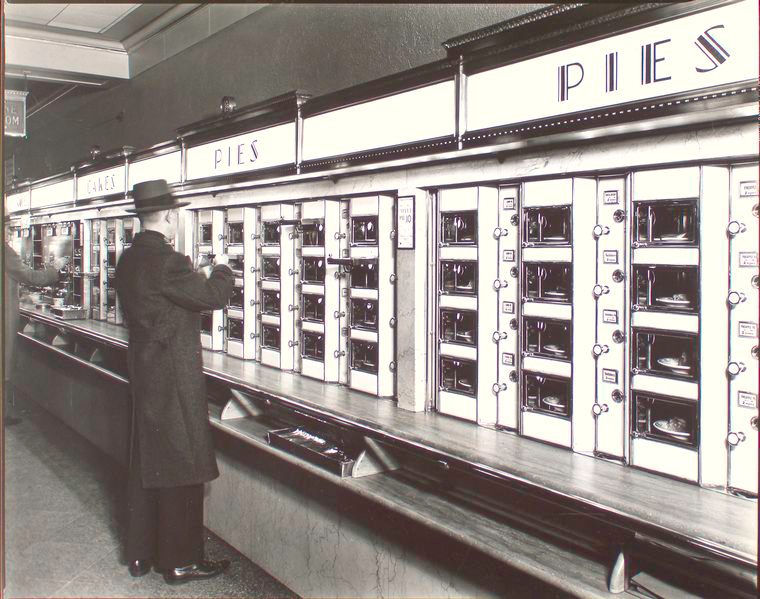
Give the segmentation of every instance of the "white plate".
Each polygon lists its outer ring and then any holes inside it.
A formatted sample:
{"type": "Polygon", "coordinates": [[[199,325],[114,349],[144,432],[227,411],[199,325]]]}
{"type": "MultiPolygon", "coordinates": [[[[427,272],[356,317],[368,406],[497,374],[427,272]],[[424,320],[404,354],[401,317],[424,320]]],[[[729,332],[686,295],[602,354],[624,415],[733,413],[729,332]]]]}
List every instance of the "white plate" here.
{"type": "Polygon", "coordinates": [[[543,402],[550,406],[563,407],[565,406],[565,403],[559,398],[555,396],[550,396],[543,398],[543,402]]]}
{"type": "Polygon", "coordinates": [[[661,358],[657,360],[657,363],[668,368],[676,370],[680,370],[687,371],[692,369],[689,365],[684,365],[680,364],[678,360],[674,358],[661,358]]]}
{"type": "Polygon", "coordinates": [[[548,291],[544,292],[545,297],[546,296],[553,297],[564,297],[566,293],[559,291],[548,291]]]}
{"type": "Polygon", "coordinates": [[[677,299],[673,297],[660,297],[655,299],[655,301],[668,305],[674,305],[678,306],[689,305],[692,303],[686,299],[677,299]]]}
{"type": "Polygon", "coordinates": [[[664,419],[662,420],[658,420],[653,423],[654,428],[664,433],[671,435],[675,437],[683,438],[687,438],[691,436],[691,433],[684,431],[673,430],[671,426],[670,421],[664,419]]]}
{"type": "Polygon", "coordinates": [[[558,346],[554,344],[543,345],[544,350],[550,353],[559,354],[564,354],[565,352],[558,346]]]}

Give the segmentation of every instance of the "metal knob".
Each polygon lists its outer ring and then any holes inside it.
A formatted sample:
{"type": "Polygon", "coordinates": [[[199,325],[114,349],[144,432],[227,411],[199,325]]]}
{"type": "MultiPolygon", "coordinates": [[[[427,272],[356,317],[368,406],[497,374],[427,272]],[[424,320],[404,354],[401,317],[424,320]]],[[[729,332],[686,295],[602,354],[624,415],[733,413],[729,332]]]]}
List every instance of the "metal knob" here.
{"type": "Polygon", "coordinates": [[[396,363],[395,361],[391,361],[388,366],[390,372],[395,372],[396,370],[396,363]]]}
{"type": "Polygon", "coordinates": [[[620,223],[624,221],[625,219],[625,213],[623,210],[619,209],[613,213],[613,219],[616,223],[620,223]]]}
{"type": "Polygon", "coordinates": [[[516,318],[515,320],[514,318],[510,320],[509,325],[510,329],[515,330],[517,330],[518,326],[518,322],[516,318]]]}
{"type": "Polygon", "coordinates": [[[517,214],[513,214],[510,218],[510,224],[514,226],[517,226],[519,223],[519,218],[517,214]]]}
{"type": "Polygon", "coordinates": [[[346,316],[346,315],[345,311],[341,311],[335,310],[333,314],[334,318],[337,319],[341,318],[346,316]]]}
{"type": "Polygon", "coordinates": [[[259,269],[253,266],[250,267],[250,272],[253,273],[259,272],[259,269]]]}
{"type": "Polygon", "coordinates": [[[298,305],[289,304],[288,307],[288,311],[293,312],[298,310],[299,309],[298,305]]]}
{"type": "Polygon", "coordinates": [[[600,344],[594,344],[592,351],[595,357],[597,357],[601,356],[601,355],[609,352],[609,347],[608,345],[600,344]]]}
{"type": "Polygon", "coordinates": [[[733,377],[737,376],[746,370],[745,364],[741,362],[731,361],[727,366],[726,371],[729,376],[733,377]]]}
{"type": "Polygon", "coordinates": [[[514,383],[516,383],[518,380],[518,376],[517,371],[513,370],[509,372],[509,380],[514,383]]]}
{"type": "Polygon", "coordinates": [[[290,340],[288,342],[288,347],[290,348],[294,347],[298,345],[298,341],[290,340]]]}
{"type": "Polygon", "coordinates": [[[609,406],[606,404],[601,404],[595,403],[592,407],[592,411],[593,415],[597,417],[601,415],[601,414],[609,411],[609,406]]]}
{"type": "Polygon", "coordinates": [[[609,234],[610,230],[608,226],[605,226],[598,224],[593,227],[592,232],[593,236],[597,239],[604,235],[609,234]]]}
{"type": "Polygon", "coordinates": [[[397,277],[395,273],[389,276],[389,281],[391,284],[395,284],[397,277]]]}
{"type": "Polygon", "coordinates": [[[758,429],[758,416],[753,416],[750,420],[750,424],[753,430],[757,431],[758,429]]]}
{"type": "Polygon", "coordinates": [[[218,332],[221,332],[225,330],[225,327],[219,324],[217,328],[218,332]]]}
{"type": "Polygon", "coordinates": [[[335,359],[342,357],[346,355],[346,353],[345,351],[335,350],[333,353],[334,358],[337,358],[335,359]]]}
{"type": "Polygon", "coordinates": [[[746,231],[746,225],[735,220],[729,222],[726,230],[729,236],[733,237],[737,235],[746,231]]]}
{"type": "Polygon", "coordinates": [[[220,233],[217,237],[219,238],[217,239],[221,241],[223,240],[227,237],[226,236],[220,233]]]}
{"type": "Polygon", "coordinates": [[[509,281],[496,279],[495,281],[494,279],[493,286],[494,290],[497,290],[508,287],[508,282],[509,281]]]}
{"type": "Polygon", "coordinates": [[[736,291],[731,291],[727,297],[727,301],[730,306],[735,306],[742,302],[746,301],[746,297],[744,293],[736,291]]]}
{"type": "Polygon", "coordinates": [[[498,342],[507,338],[507,334],[508,333],[504,332],[495,331],[492,335],[492,339],[494,342],[498,342]]]}
{"type": "Polygon", "coordinates": [[[619,283],[625,280],[625,274],[622,270],[618,269],[617,269],[612,273],[612,278],[614,282],[619,283]]]}
{"type": "Polygon", "coordinates": [[[249,302],[250,306],[253,307],[257,305],[258,305],[259,302],[253,299],[252,298],[249,302]]]}
{"type": "Polygon", "coordinates": [[[497,239],[501,237],[507,236],[509,232],[508,230],[504,228],[496,227],[493,232],[493,236],[497,239]]]}
{"type": "Polygon", "coordinates": [[[746,435],[742,432],[735,432],[731,431],[727,436],[727,440],[728,444],[732,447],[736,447],[738,445],[742,442],[746,440],[746,435]]]}
{"type": "Polygon", "coordinates": [[[625,340],[625,334],[620,330],[615,330],[612,335],[612,338],[613,342],[620,344],[621,343],[625,340]]]}
{"type": "Polygon", "coordinates": [[[252,241],[253,240],[257,240],[261,238],[261,235],[259,234],[252,233],[250,237],[252,241]]]}
{"type": "Polygon", "coordinates": [[[347,235],[345,234],[347,233],[342,233],[336,232],[334,235],[334,239],[336,240],[345,239],[347,235]]]}
{"type": "Polygon", "coordinates": [[[605,294],[609,293],[609,287],[605,285],[598,284],[593,287],[592,292],[595,298],[599,299],[598,298],[605,294]]]}
{"type": "Polygon", "coordinates": [[[498,395],[500,391],[503,391],[507,389],[507,384],[505,383],[494,383],[492,386],[492,392],[496,395],[498,395]]]}
{"type": "Polygon", "coordinates": [[[389,325],[391,328],[395,328],[397,322],[395,317],[391,317],[389,320],[389,325]]]}
{"type": "Polygon", "coordinates": [[[299,274],[299,271],[291,268],[289,268],[288,271],[288,275],[293,276],[299,274]]]}
{"type": "Polygon", "coordinates": [[[611,392],[611,396],[612,400],[616,403],[620,403],[624,401],[624,396],[623,392],[618,389],[616,389],[611,392]]]}
{"type": "Polygon", "coordinates": [[[510,276],[517,279],[519,272],[517,267],[512,267],[510,270],[510,276]]]}

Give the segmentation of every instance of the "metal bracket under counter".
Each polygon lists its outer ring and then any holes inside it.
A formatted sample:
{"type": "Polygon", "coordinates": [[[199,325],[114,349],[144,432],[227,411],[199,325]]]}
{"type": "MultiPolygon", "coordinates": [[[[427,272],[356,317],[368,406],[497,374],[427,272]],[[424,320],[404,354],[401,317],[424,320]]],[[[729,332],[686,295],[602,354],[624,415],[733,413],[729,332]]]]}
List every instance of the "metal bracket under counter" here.
{"type": "MultiPolygon", "coordinates": [[[[282,409],[295,411],[435,461],[443,462],[454,471],[461,471],[542,497],[573,509],[595,512],[596,517],[689,553],[695,551],[705,559],[754,569],[757,557],[755,526],[757,522],[756,503],[634,469],[596,460],[499,431],[471,425],[433,413],[414,413],[399,409],[393,401],[373,398],[352,390],[322,383],[213,352],[204,352],[204,372],[212,379],[269,401],[282,409]]],[[[125,347],[126,329],[106,323],[88,321],[60,322],[43,315],[44,319],[75,332],[90,327],[99,329],[89,335],[117,347],[125,347]]],[[[38,318],[37,314],[25,311],[26,316],[38,318]]]]}

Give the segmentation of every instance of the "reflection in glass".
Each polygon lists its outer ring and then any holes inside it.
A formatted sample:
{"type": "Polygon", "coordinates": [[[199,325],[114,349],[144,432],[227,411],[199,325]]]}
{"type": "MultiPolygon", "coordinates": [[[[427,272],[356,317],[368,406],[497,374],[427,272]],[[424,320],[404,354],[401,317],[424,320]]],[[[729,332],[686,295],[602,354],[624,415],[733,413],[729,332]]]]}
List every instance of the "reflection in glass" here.
{"type": "Polygon", "coordinates": [[[636,204],[634,240],[642,245],[694,245],[697,240],[697,205],[696,200],[668,202],[664,201],[650,202],[640,202],[636,204]]]}
{"type": "Polygon", "coordinates": [[[309,331],[302,331],[302,357],[320,361],[324,361],[324,336],[320,333],[309,331]]]}
{"type": "Polygon", "coordinates": [[[242,341],[244,338],[244,325],[243,320],[235,318],[228,318],[227,323],[227,333],[229,338],[235,340],[242,341]]]}
{"type": "Polygon", "coordinates": [[[244,227],[242,222],[232,222],[227,224],[227,243],[230,245],[242,245],[244,242],[244,227]]]}
{"type": "Polygon", "coordinates": [[[351,369],[376,374],[378,370],[378,349],[376,343],[352,339],[350,342],[350,365],[351,369]]]}
{"type": "Polygon", "coordinates": [[[545,262],[547,263],[523,263],[523,297],[544,301],[562,303],[569,303],[571,299],[572,282],[571,277],[571,268],[569,264],[545,262]]]}
{"type": "Polygon", "coordinates": [[[636,367],[639,371],[651,374],[669,377],[697,380],[698,372],[699,348],[697,335],[691,335],[637,330],[634,336],[634,355],[636,367]]]}
{"type": "Polygon", "coordinates": [[[262,347],[269,349],[280,350],[280,327],[275,325],[262,324],[262,347]]]}
{"type": "Polygon", "coordinates": [[[476,396],[477,386],[477,371],[475,362],[459,359],[441,356],[440,361],[440,390],[461,393],[472,396],[476,396]]]}
{"type": "Polygon", "coordinates": [[[529,409],[559,416],[568,417],[571,413],[571,384],[569,380],[535,373],[523,372],[523,403],[529,409]]]}
{"type": "Polygon", "coordinates": [[[262,241],[264,245],[280,245],[280,223],[275,221],[276,222],[264,222],[262,225],[262,241]]]}
{"type": "Polygon", "coordinates": [[[524,240],[532,244],[569,244],[571,239],[571,212],[569,206],[529,208],[524,210],[524,240]]]}
{"type": "Polygon", "coordinates": [[[378,269],[376,260],[370,262],[360,262],[352,264],[350,271],[351,283],[351,287],[357,288],[378,289],[378,269]]]}
{"type": "Polygon", "coordinates": [[[648,438],[675,444],[696,447],[698,440],[698,422],[697,403],[692,401],[661,397],[654,394],[634,391],[633,436],[648,438]]]}
{"type": "Polygon", "coordinates": [[[321,247],[325,245],[325,240],[324,225],[322,221],[315,223],[304,223],[302,226],[302,231],[303,247],[321,247]]]}
{"type": "Polygon", "coordinates": [[[238,308],[242,309],[244,305],[244,289],[241,287],[233,287],[232,293],[228,302],[229,307],[238,308]]]}
{"type": "Polygon", "coordinates": [[[524,345],[525,351],[532,355],[565,360],[570,359],[571,353],[571,322],[549,319],[526,317],[524,321],[524,345]]]}
{"type": "Polygon", "coordinates": [[[351,327],[372,330],[377,330],[378,316],[378,304],[376,300],[351,298],[351,327]]]}
{"type": "Polygon", "coordinates": [[[264,279],[271,280],[280,280],[280,257],[270,257],[262,257],[262,274],[264,279]]]}
{"type": "Polygon", "coordinates": [[[204,244],[211,244],[213,240],[212,224],[210,223],[199,224],[199,243],[204,244]]]}
{"type": "Polygon", "coordinates": [[[476,286],[476,262],[458,261],[441,261],[441,269],[442,291],[448,294],[456,294],[475,295],[477,291],[476,286]]]}
{"type": "Polygon", "coordinates": [[[306,283],[310,283],[323,284],[325,276],[325,263],[324,258],[318,257],[304,257],[302,264],[302,275],[301,280],[306,283]]]}
{"type": "Polygon", "coordinates": [[[378,241],[378,235],[377,216],[366,216],[362,217],[351,217],[352,244],[360,245],[376,245],[378,241]]]}
{"type": "Polygon", "coordinates": [[[670,311],[694,313],[698,312],[699,288],[698,267],[648,266],[635,266],[635,284],[634,295],[637,309],[661,311],[670,311]]]}
{"type": "Polygon", "coordinates": [[[276,290],[262,290],[262,314],[277,316],[279,316],[281,312],[281,301],[280,292],[276,290]]]}
{"type": "Polygon", "coordinates": [[[324,322],[325,312],[324,297],[320,295],[310,294],[303,294],[303,306],[302,311],[303,319],[309,321],[324,322]]]}
{"type": "Polygon", "coordinates": [[[477,344],[477,313],[472,311],[451,309],[440,309],[440,318],[441,340],[446,342],[457,343],[473,346],[477,344]]]}
{"type": "Polygon", "coordinates": [[[477,218],[477,212],[473,211],[449,213],[442,213],[441,217],[442,223],[442,243],[449,245],[472,245],[476,243],[477,239],[477,232],[476,228],[477,218]]]}

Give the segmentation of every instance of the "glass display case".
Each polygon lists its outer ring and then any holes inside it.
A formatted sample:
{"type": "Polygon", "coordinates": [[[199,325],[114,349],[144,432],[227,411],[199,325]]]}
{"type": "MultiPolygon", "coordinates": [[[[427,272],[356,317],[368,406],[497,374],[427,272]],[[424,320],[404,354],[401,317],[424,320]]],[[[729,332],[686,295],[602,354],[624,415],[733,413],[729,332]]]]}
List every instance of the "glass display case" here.
{"type": "Polygon", "coordinates": [[[522,386],[523,396],[523,404],[527,409],[557,416],[571,417],[572,393],[572,385],[570,380],[543,374],[528,372],[523,372],[522,386]]]}
{"type": "Polygon", "coordinates": [[[443,391],[458,393],[474,397],[477,395],[477,370],[476,363],[472,361],[444,356],[440,356],[440,389],[443,391]]]}
{"type": "Polygon", "coordinates": [[[376,374],[378,370],[378,349],[376,343],[354,339],[350,339],[350,365],[351,369],[369,373],[376,374]]]}
{"type": "Polygon", "coordinates": [[[526,208],[524,212],[523,231],[523,241],[529,245],[565,245],[571,243],[571,206],[556,206],[551,207],[526,208]]]}
{"type": "Polygon", "coordinates": [[[378,241],[378,221],[377,216],[365,216],[361,217],[351,217],[351,243],[354,245],[377,245],[378,241]]]}
{"type": "Polygon", "coordinates": [[[302,245],[305,247],[321,247],[325,245],[325,225],[321,222],[314,223],[305,223],[301,225],[302,237],[302,245]]]}
{"type": "Polygon", "coordinates": [[[302,357],[319,361],[324,361],[324,335],[321,333],[310,331],[302,331],[302,357]]]}
{"type": "Polygon", "coordinates": [[[634,284],[634,301],[633,310],[698,313],[699,307],[699,277],[698,266],[679,266],[637,265],[635,269],[634,284]]]}
{"type": "Polygon", "coordinates": [[[469,310],[448,309],[442,308],[440,311],[440,339],[445,342],[456,343],[472,346],[476,346],[477,342],[477,313],[469,310]]]}
{"type": "Polygon", "coordinates": [[[378,289],[378,268],[376,260],[354,262],[351,266],[350,273],[351,287],[355,288],[370,289],[378,289]]]}
{"type": "Polygon", "coordinates": [[[302,264],[301,281],[304,283],[323,284],[325,276],[325,262],[324,258],[318,257],[304,257],[302,260],[302,264]]]}
{"type": "Polygon", "coordinates": [[[522,291],[524,300],[535,300],[560,303],[570,303],[572,298],[572,269],[570,264],[545,262],[546,263],[523,263],[522,291]]]}
{"type": "Polygon", "coordinates": [[[444,294],[453,294],[476,295],[477,291],[477,263],[472,261],[463,261],[441,260],[441,289],[444,294]]]}
{"type": "Polygon", "coordinates": [[[352,298],[350,303],[351,307],[351,318],[350,323],[352,328],[356,328],[368,330],[377,331],[378,325],[378,302],[375,300],[356,298],[352,298]]]}
{"type": "Polygon", "coordinates": [[[275,290],[262,290],[261,296],[262,298],[261,313],[266,315],[279,316],[281,309],[281,295],[279,291],[275,290]]]}
{"type": "Polygon", "coordinates": [[[639,246],[683,246],[695,245],[698,240],[697,200],[685,200],[683,201],[669,201],[637,202],[635,206],[634,229],[633,235],[634,243],[639,246]]]}
{"type": "Polygon", "coordinates": [[[697,335],[679,334],[663,331],[647,330],[636,330],[634,334],[633,353],[634,367],[636,372],[681,379],[698,380],[699,360],[699,344],[697,335]]]}
{"type": "Polygon", "coordinates": [[[642,392],[634,392],[632,435],[682,446],[697,447],[699,434],[697,402],[661,396],[655,394],[642,392]]]}
{"type": "Polygon", "coordinates": [[[318,322],[324,322],[325,314],[325,303],[323,295],[307,294],[303,294],[302,299],[302,318],[307,321],[318,322]]]}
{"type": "Polygon", "coordinates": [[[264,280],[280,281],[280,267],[281,261],[279,257],[267,256],[262,258],[262,276],[264,280]]]}
{"type": "Polygon", "coordinates": [[[465,212],[446,212],[441,215],[441,243],[444,245],[473,245],[477,244],[477,211],[467,211],[465,212]]]}
{"type": "Polygon", "coordinates": [[[542,318],[525,317],[523,321],[523,349],[525,355],[529,355],[562,360],[569,360],[572,355],[572,325],[570,321],[566,321],[542,318]]]}
{"type": "Polygon", "coordinates": [[[262,324],[262,347],[279,351],[280,349],[280,327],[275,325],[267,324],[262,324]]]}

